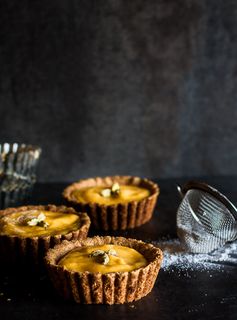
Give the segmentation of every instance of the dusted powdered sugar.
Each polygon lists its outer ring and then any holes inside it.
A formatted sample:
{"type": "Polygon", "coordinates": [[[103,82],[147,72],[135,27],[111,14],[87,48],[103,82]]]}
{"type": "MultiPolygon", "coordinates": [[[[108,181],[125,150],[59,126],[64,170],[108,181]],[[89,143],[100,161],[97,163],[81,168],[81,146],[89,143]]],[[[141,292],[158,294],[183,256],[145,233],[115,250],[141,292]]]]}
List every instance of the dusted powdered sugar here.
{"type": "Polygon", "coordinates": [[[156,241],[152,243],[157,246],[162,250],[164,255],[163,262],[161,268],[165,271],[171,271],[175,269],[178,269],[182,271],[195,270],[204,271],[216,269],[222,271],[226,266],[233,267],[237,267],[237,241],[229,243],[222,247],[208,254],[189,253],[184,250],[181,245],[178,239],[172,240],[156,241]]]}

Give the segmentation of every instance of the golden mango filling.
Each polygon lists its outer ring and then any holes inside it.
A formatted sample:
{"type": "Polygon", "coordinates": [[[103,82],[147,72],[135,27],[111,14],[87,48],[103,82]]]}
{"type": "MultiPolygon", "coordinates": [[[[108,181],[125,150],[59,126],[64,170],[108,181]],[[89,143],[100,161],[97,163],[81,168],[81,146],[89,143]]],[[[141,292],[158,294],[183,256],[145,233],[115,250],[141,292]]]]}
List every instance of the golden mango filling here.
{"type": "Polygon", "coordinates": [[[120,185],[116,183],[111,187],[101,187],[103,186],[87,187],[79,190],[75,190],[72,195],[73,195],[75,199],[79,202],[86,203],[90,202],[99,204],[110,205],[122,203],[126,203],[132,201],[139,201],[144,199],[150,196],[151,192],[147,189],[139,186],[127,185],[120,185]]]}
{"type": "Polygon", "coordinates": [[[68,270],[78,272],[83,272],[87,271],[93,273],[102,273],[102,274],[114,272],[125,272],[135,270],[142,267],[145,267],[148,263],[144,256],[134,249],[128,247],[117,245],[104,245],[102,246],[95,246],[85,247],[78,249],[73,250],[66,254],[63,258],[59,260],[58,264],[64,267],[68,270]]]}
{"type": "Polygon", "coordinates": [[[28,210],[13,213],[3,217],[0,220],[0,235],[8,235],[24,237],[44,236],[62,234],[66,234],[71,231],[79,229],[80,223],[80,218],[77,214],[57,212],[34,210],[28,210]]]}

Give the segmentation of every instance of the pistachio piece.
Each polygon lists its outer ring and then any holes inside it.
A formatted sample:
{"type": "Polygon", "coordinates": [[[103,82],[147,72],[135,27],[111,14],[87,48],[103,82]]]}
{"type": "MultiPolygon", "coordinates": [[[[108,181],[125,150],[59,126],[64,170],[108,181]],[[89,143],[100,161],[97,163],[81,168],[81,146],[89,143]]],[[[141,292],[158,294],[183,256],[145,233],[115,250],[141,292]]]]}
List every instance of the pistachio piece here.
{"type": "Polygon", "coordinates": [[[120,187],[119,183],[114,183],[111,188],[112,189],[107,188],[102,190],[100,193],[103,197],[107,198],[113,196],[115,197],[119,195],[120,191],[120,187]]]}
{"type": "Polygon", "coordinates": [[[114,183],[111,188],[111,191],[112,195],[116,196],[117,195],[120,193],[120,187],[119,183],[114,183]]]}
{"type": "Polygon", "coordinates": [[[103,255],[105,251],[101,250],[94,250],[96,251],[92,251],[89,256],[92,257],[96,257],[100,255],[103,255]]]}
{"type": "Polygon", "coordinates": [[[39,222],[37,218],[32,218],[31,220],[27,221],[27,224],[30,226],[36,226],[39,222]]]}
{"type": "Polygon", "coordinates": [[[41,212],[38,216],[37,218],[39,222],[41,222],[45,220],[46,218],[45,214],[41,212]]]}
{"type": "Polygon", "coordinates": [[[41,227],[44,227],[46,230],[49,226],[49,224],[45,221],[40,221],[37,225],[41,227]]]}
{"type": "Polygon", "coordinates": [[[109,255],[107,253],[103,253],[105,254],[101,256],[101,262],[103,265],[107,265],[108,264],[110,259],[109,260],[109,255]]]}
{"type": "Polygon", "coordinates": [[[108,255],[117,256],[117,253],[114,249],[110,249],[107,251],[106,252],[108,255]]]}
{"type": "Polygon", "coordinates": [[[104,189],[101,191],[101,195],[106,198],[111,196],[111,190],[109,189],[104,189]]]}
{"type": "Polygon", "coordinates": [[[105,251],[101,250],[96,250],[92,252],[91,252],[89,256],[95,258],[96,262],[100,263],[104,265],[107,265],[109,262],[109,256],[105,251]]]}
{"type": "Polygon", "coordinates": [[[50,225],[45,221],[46,217],[44,214],[45,213],[41,213],[37,216],[39,217],[35,217],[27,221],[27,224],[30,226],[38,226],[46,228],[50,225]]]}

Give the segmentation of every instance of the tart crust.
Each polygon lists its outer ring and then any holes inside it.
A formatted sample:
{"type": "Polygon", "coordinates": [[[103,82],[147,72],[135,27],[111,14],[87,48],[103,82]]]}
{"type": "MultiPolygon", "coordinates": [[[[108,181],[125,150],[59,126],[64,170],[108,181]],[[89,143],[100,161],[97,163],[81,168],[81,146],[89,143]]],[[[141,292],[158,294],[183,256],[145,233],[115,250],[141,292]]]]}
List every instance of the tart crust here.
{"type": "Polygon", "coordinates": [[[138,300],[148,294],[152,289],[155,283],[162,261],[163,255],[161,250],[154,246],[135,239],[129,239],[121,237],[109,237],[111,236],[101,237],[98,236],[80,241],[64,241],[60,244],[49,250],[46,256],[45,260],[48,273],[53,285],[58,293],[67,300],[73,300],[78,303],[87,304],[121,304],[138,300]],[[81,272],[75,272],[67,270],[66,268],[57,264],[60,259],[73,249],[80,248],[84,246],[96,246],[105,244],[113,244],[125,246],[133,248],[142,254],[148,260],[148,265],[144,267],[128,272],[115,272],[103,274],[99,273],[81,272]]]}
{"type": "Polygon", "coordinates": [[[90,225],[90,219],[86,213],[79,213],[74,210],[75,209],[64,206],[44,205],[46,206],[41,205],[39,206],[23,206],[16,208],[10,208],[0,211],[0,216],[6,216],[13,213],[22,211],[33,210],[42,210],[56,212],[68,213],[72,213],[76,214],[80,216],[80,225],[78,229],[67,233],[68,234],[60,235],[62,234],[44,236],[26,237],[22,237],[14,235],[0,235],[0,254],[4,259],[7,265],[13,265],[20,262],[20,264],[28,265],[39,265],[43,263],[43,258],[47,250],[57,244],[61,243],[62,240],[77,240],[86,238],[90,225]]]}
{"type": "Polygon", "coordinates": [[[143,179],[138,177],[126,176],[109,176],[103,178],[99,177],[81,180],[68,186],[63,192],[63,197],[73,206],[78,210],[87,212],[91,219],[92,224],[95,229],[108,230],[123,230],[137,227],[147,222],[151,219],[159,192],[159,188],[157,184],[147,179],[143,179]],[[107,205],[89,202],[85,203],[79,202],[73,194],[74,191],[82,188],[98,186],[102,186],[106,187],[111,186],[115,183],[118,183],[122,185],[132,185],[147,188],[151,194],[145,199],[138,201],[131,201],[127,203],[122,203],[111,205],[107,205]]]}

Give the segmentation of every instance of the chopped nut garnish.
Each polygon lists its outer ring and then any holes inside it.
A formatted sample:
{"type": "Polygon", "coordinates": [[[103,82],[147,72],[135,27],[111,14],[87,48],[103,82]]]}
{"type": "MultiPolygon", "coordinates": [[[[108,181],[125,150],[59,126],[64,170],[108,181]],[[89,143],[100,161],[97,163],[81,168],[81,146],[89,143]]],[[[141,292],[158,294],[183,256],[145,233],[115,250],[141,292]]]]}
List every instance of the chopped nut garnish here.
{"type": "Polygon", "coordinates": [[[50,226],[49,225],[46,221],[42,221],[38,223],[38,226],[43,227],[46,229],[50,226]]]}
{"type": "Polygon", "coordinates": [[[106,253],[104,253],[101,257],[101,262],[103,265],[107,265],[108,264],[110,259],[109,260],[109,255],[106,253]]]}
{"type": "Polygon", "coordinates": [[[30,226],[38,226],[46,228],[50,225],[45,221],[46,217],[44,214],[45,213],[41,213],[37,216],[39,217],[33,218],[27,221],[27,224],[30,226]]]}
{"type": "Polygon", "coordinates": [[[103,255],[105,251],[101,250],[94,250],[96,251],[91,251],[93,252],[89,255],[92,257],[95,257],[101,255],[103,255]]]}
{"type": "Polygon", "coordinates": [[[89,256],[95,258],[97,262],[103,264],[103,265],[107,265],[108,264],[110,259],[109,260],[109,255],[116,256],[117,256],[117,252],[113,249],[111,249],[107,251],[101,250],[96,250],[91,252],[89,256]]]}
{"type": "Polygon", "coordinates": [[[120,187],[119,183],[114,183],[111,188],[112,195],[118,195],[120,191],[120,187]]]}
{"type": "Polygon", "coordinates": [[[120,187],[119,183],[114,183],[111,188],[112,189],[107,188],[102,190],[101,193],[102,196],[106,198],[107,197],[114,196],[118,196],[120,192],[120,187]]]}
{"type": "Polygon", "coordinates": [[[106,198],[106,197],[110,197],[111,195],[111,190],[109,189],[104,189],[101,191],[101,195],[106,198]]]}
{"type": "Polygon", "coordinates": [[[96,250],[92,252],[89,256],[95,258],[97,262],[105,265],[109,263],[109,257],[107,253],[105,251],[101,250],[96,250]]]}
{"type": "Polygon", "coordinates": [[[117,253],[114,249],[110,249],[107,251],[106,252],[108,255],[117,256],[117,253]]]}

